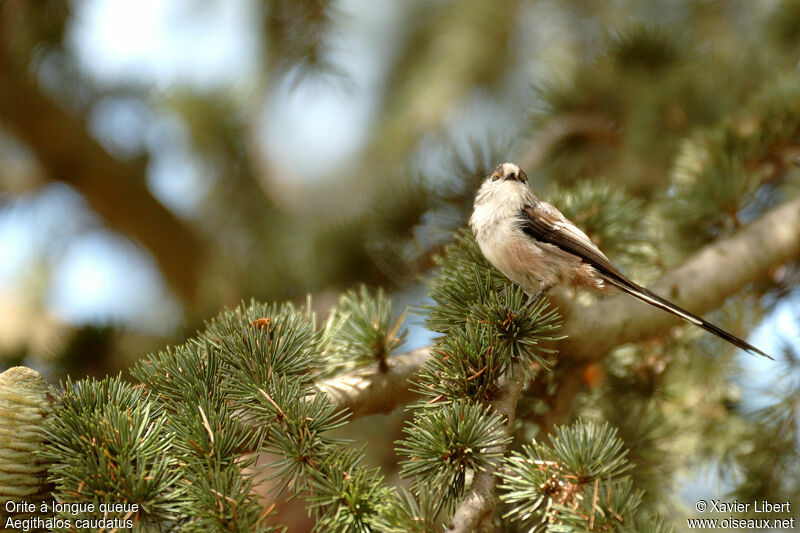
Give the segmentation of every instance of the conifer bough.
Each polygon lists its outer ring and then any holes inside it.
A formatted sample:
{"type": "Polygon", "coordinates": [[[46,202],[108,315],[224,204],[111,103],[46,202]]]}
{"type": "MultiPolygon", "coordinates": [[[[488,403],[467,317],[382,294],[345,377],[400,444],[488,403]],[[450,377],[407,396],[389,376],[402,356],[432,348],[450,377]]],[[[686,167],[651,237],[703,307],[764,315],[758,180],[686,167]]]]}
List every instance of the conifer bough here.
{"type": "MultiPolygon", "coordinates": [[[[663,331],[670,322],[656,322],[631,300],[614,298],[589,306],[561,306],[564,324],[543,305],[528,305],[519,289],[489,267],[469,234],[461,232],[440,263],[441,270],[432,283],[428,328],[445,336],[433,348],[390,357],[386,373],[378,369],[388,343],[371,343],[374,364],[319,381],[313,375],[324,366],[319,354],[334,348],[360,366],[368,359],[351,337],[356,331],[332,327],[318,328],[308,310],[251,303],[221,314],[191,341],[149,357],[131,371],[143,386],[133,388],[117,379],[66,384],[47,426],[54,493],[61,501],[92,501],[98,493],[106,501],[143,503],[136,520],[146,524],[179,524],[183,530],[270,530],[263,522],[267,514],[253,497],[253,462],[246,459],[253,448],[271,451],[276,459],[272,464],[278,487],[307,498],[317,518],[318,530],[426,531],[441,525],[436,516],[458,504],[448,525],[461,532],[491,520],[498,472],[504,477],[499,496],[509,503],[532,487],[520,486],[516,479],[540,475],[528,466],[544,464],[564,479],[553,479],[596,525],[605,504],[634,517],[635,491],[623,475],[607,486],[562,460],[554,461],[545,447],[499,462],[506,448],[523,379],[548,367],[554,347],[567,357],[596,358],[611,346],[663,331]],[[412,478],[412,492],[387,487],[378,471],[360,465],[362,452],[326,434],[346,421],[333,402],[351,404],[355,415],[387,410],[409,399],[401,393],[379,402],[370,396],[388,391],[372,385],[383,379],[389,382],[397,369],[406,377],[422,366],[411,388],[423,394],[397,452],[405,458],[404,474],[412,478]],[[443,424],[463,417],[482,431],[438,434],[443,424]],[[588,335],[587,318],[604,319],[609,338],[588,335]],[[424,480],[430,475],[456,481],[447,493],[439,493],[424,480]],[[359,382],[343,401],[330,392],[356,376],[359,382]],[[594,351],[564,349],[590,342],[594,351]],[[489,338],[493,353],[480,349],[489,338]],[[603,495],[620,494],[617,504],[603,495]],[[489,410],[468,407],[483,403],[489,410]]],[[[800,251],[800,200],[791,200],[732,236],[708,247],[664,279],[699,308],[707,309],[800,251]]],[[[393,340],[396,330],[392,312],[378,313],[380,297],[352,292],[342,307],[378,322],[357,320],[393,340]]],[[[539,509],[523,509],[507,518],[525,521],[581,520],[550,499],[539,509]]],[[[607,444],[597,448],[598,458],[607,455],[613,440],[609,433],[607,444]]],[[[374,338],[365,328],[363,340],[374,338]]],[[[596,464],[590,456],[582,464],[596,464]]],[[[28,464],[39,467],[38,457],[28,464]]]]}
{"type": "MultiPolygon", "coordinates": [[[[704,312],[715,308],[746,285],[766,277],[772,271],[800,254],[800,197],[779,205],[733,235],[709,245],[653,284],[654,290],[668,294],[685,306],[704,312]]],[[[639,302],[619,295],[588,305],[559,301],[558,309],[564,320],[563,337],[552,344],[562,356],[581,361],[600,361],[613,347],[662,335],[679,322],[677,318],[653,308],[643,308],[639,302]],[[602,329],[603,335],[592,334],[602,329]]],[[[390,411],[414,398],[405,379],[392,380],[391,376],[368,370],[344,374],[319,382],[317,387],[359,415],[390,411]]],[[[431,355],[431,346],[394,356],[390,363],[405,378],[414,374],[431,355]]]]}

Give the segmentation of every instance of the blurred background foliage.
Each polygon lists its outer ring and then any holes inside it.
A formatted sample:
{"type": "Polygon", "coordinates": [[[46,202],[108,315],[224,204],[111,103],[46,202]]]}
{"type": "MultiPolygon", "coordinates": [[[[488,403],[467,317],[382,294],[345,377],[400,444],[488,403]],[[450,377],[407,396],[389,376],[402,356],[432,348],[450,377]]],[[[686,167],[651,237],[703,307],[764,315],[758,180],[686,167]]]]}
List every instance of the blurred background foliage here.
{"type": "MultiPolygon", "coordinates": [[[[11,316],[1,337],[4,360],[30,359],[41,366],[76,343],[91,345],[98,372],[106,365],[124,368],[143,343],[182,336],[219,308],[253,296],[266,302],[316,293],[323,309],[358,281],[419,298],[418,280],[432,265],[431,257],[464,221],[475,188],[488,168],[505,159],[519,159],[543,194],[570,211],[575,195],[588,195],[583,208],[597,201],[634,202],[638,233],[602,244],[623,264],[645,269],[656,260],[672,265],[693,248],[729,231],[773,202],[791,169],[792,145],[784,123],[796,120],[796,3],[767,2],[479,2],[240,1],[178,0],[129,6],[111,1],[2,1],[0,114],[2,298],[11,316]],[[658,251],[647,241],[676,230],[684,240],[660,238],[658,251]],[[650,204],[666,211],[657,222],[650,204]],[[753,209],[740,214],[743,198],[753,209]],[[587,190],[570,188],[594,180],[587,190]]],[[[573,212],[591,234],[593,213],[573,212]]]]}
{"type": "MultiPolygon", "coordinates": [[[[212,0],[122,1],[0,0],[0,368],[22,363],[41,369],[51,381],[63,376],[117,372],[148,351],[182,340],[221,308],[252,297],[259,301],[303,300],[311,292],[323,316],[357,282],[382,287],[402,303],[425,303],[422,277],[468,215],[475,189],[491,167],[505,160],[519,161],[539,191],[588,232],[634,279],[647,283],[710,241],[724,236],[800,190],[796,160],[800,153],[800,2],[795,0],[527,1],[212,0]]],[[[638,483],[657,480],[686,454],[706,452],[713,467],[732,459],[733,448],[702,441],[699,436],[712,430],[740,446],[757,446],[762,435],[772,435],[775,455],[797,450],[797,401],[785,403],[798,389],[798,262],[782,267],[711,317],[736,332],[748,331],[761,323],[754,343],[773,353],[783,353],[781,400],[740,404],[749,389],[775,390],[772,382],[738,383],[735,376],[763,373],[764,365],[735,357],[715,340],[687,329],[645,345],[618,349],[602,366],[575,371],[584,391],[569,411],[610,419],[631,449],[638,483]],[[622,396],[636,398],[637,417],[618,410],[622,396]],[[670,433],[688,424],[694,429],[681,439],[670,433]],[[670,461],[664,461],[663,439],[670,440],[670,461]],[[707,355],[728,352],[724,361],[707,355]]],[[[799,477],[759,478],[765,456],[755,456],[741,471],[763,485],[753,494],[797,494],[799,477]]],[[[541,422],[541,399],[533,393],[519,406],[532,421],[541,422]]],[[[432,336],[417,324],[409,331],[409,345],[426,344],[432,336]]],[[[556,370],[554,383],[569,370],[556,370]]]]}

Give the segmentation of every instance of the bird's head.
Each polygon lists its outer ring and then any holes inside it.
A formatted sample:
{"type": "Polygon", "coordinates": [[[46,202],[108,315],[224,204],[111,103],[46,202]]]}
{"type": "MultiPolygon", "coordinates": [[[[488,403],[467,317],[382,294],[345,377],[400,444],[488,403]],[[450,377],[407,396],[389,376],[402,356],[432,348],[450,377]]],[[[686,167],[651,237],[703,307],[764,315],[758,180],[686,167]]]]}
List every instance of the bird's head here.
{"type": "Polygon", "coordinates": [[[515,163],[502,163],[495,168],[486,178],[481,186],[480,191],[493,196],[496,194],[506,194],[514,192],[518,194],[530,194],[528,186],[528,175],[515,163]]]}
{"type": "Polygon", "coordinates": [[[499,165],[486,178],[482,184],[475,198],[475,207],[492,202],[499,202],[505,204],[519,200],[528,202],[536,200],[533,190],[529,187],[526,173],[515,163],[506,162],[499,165]]]}
{"type": "Polygon", "coordinates": [[[527,174],[515,163],[506,162],[499,165],[493,171],[484,181],[482,185],[482,189],[487,190],[507,190],[512,188],[527,187],[527,174]]]}

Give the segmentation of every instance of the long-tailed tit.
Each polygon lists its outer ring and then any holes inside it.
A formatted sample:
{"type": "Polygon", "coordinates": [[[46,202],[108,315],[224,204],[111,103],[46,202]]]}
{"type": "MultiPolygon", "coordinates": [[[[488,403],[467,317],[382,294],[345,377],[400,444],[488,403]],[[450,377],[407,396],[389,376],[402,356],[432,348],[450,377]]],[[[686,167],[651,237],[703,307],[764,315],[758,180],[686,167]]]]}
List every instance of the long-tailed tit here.
{"type": "Polygon", "coordinates": [[[773,359],[769,355],[732,334],[636,284],[623,275],[588,237],[555,207],[538,199],[527,183],[527,176],[515,163],[502,163],[488,176],[478,191],[469,223],[481,250],[490,263],[529,294],[536,293],[539,297],[557,284],[564,283],[600,291],[611,285],[644,302],[675,315],[712,333],[722,339],[749,352],[773,359]]]}

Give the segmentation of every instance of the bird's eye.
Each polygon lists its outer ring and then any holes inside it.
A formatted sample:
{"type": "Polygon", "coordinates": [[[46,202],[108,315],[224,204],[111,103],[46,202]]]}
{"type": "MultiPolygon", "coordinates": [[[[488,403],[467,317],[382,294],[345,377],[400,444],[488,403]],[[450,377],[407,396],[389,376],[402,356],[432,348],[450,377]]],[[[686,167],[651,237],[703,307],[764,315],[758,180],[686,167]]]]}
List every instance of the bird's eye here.
{"type": "Polygon", "coordinates": [[[499,175],[497,174],[493,174],[491,178],[493,182],[494,181],[497,181],[499,179],[499,175]]]}

